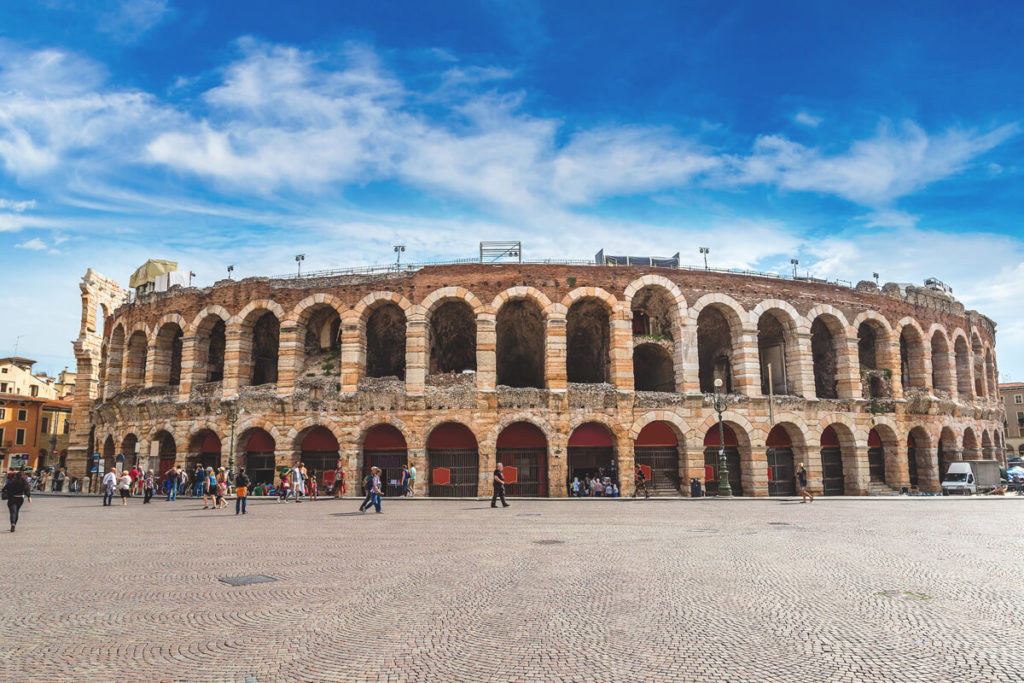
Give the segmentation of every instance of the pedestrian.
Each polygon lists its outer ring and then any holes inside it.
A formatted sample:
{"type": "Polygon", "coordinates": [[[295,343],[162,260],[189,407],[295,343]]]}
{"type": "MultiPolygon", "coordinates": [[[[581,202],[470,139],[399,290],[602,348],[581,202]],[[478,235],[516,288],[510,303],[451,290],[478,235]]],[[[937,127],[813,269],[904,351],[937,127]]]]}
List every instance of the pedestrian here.
{"type": "Polygon", "coordinates": [[[10,532],[15,533],[16,525],[19,519],[20,509],[26,499],[31,504],[31,494],[30,487],[24,476],[19,473],[8,473],[7,479],[2,490],[3,496],[7,501],[9,511],[11,526],[10,532]]]}
{"type": "Polygon", "coordinates": [[[212,467],[207,467],[202,478],[203,485],[202,492],[204,505],[204,509],[210,509],[212,504],[215,506],[216,480],[214,471],[212,467]]]}
{"type": "Polygon", "coordinates": [[[193,498],[197,498],[201,496],[204,498],[204,504],[206,501],[206,497],[204,493],[208,479],[207,475],[201,464],[197,464],[193,474],[193,498]]]}
{"type": "Polygon", "coordinates": [[[240,514],[246,514],[246,505],[248,489],[250,484],[250,480],[244,469],[240,468],[237,477],[235,478],[236,490],[236,515],[240,514]]]}
{"type": "Polygon", "coordinates": [[[493,492],[491,504],[491,508],[497,508],[496,501],[500,497],[502,503],[502,507],[510,507],[505,498],[505,480],[503,474],[504,464],[499,461],[493,474],[493,492]]]}
{"type": "Polygon", "coordinates": [[[381,491],[380,468],[374,466],[371,469],[367,486],[367,495],[360,507],[360,512],[364,512],[371,506],[375,507],[375,512],[382,513],[381,504],[381,491]]]}
{"type": "Polygon", "coordinates": [[[143,479],[144,503],[145,504],[149,503],[154,494],[156,485],[153,473],[153,470],[149,470],[143,479]]]}
{"type": "Polygon", "coordinates": [[[290,470],[283,470],[280,476],[280,483],[279,490],[280,488],[279,502],[287,502],[291,490],[289,478],[290,474],[290,470]]]}
{"type": "Polygon", "coordinates": [[[130,494],[132,483],[132,479],[129,472],[124,471],[118,483],[118,488],[122,502],[122,506],[127,506],[127,500],[130,494]]]}
{"type": "Polygon", "coordinates": [[[635,465],[634,472],[634,488],[633,497],[636,497],[640,489],[642,488],[645,500],[649,498],[649,491],[646,484],[647,478],[644,471],[640,465],[635,465]]]}
{"type": "Polygon", "coordinates": [[[54,490],[57,492],[62,492],[64,484],[66,480],[66,473],[65,468],[61,468],[58,472],[55,478],[54,483],[54,490]]]}
{"type": "Polygon", "coordinates": [[[224,468],[219,468],[216,476],[214,493],[215,495],[215,508],[220,509],[226,507],[227,483],[227,479],[224,468]]]}
{"type": "Polygon", "coordinates": [[[303,464],[300,462],[295,465],[291,471],[292,489],[293,495],[296,503],[301,502],[301,496],[305,494],[305,483],[303,474],[304,468],[303,464]]]}
{"type": "Polygon", "coordinates": [[[802,497],[801,503],[807,503],[809,498],[812,503],[815,497],[807,490],[807,473],[804,467],[803,463],[799,463],[796,474],[797,479],[798,489],[802,497]]]}
{"type": "Polygon", "coordinates": [[[402,497],[405,498],[409,497],[411,489],[410,488],[410,473],[408,465],[404,465],[401,475],[402,497]]]}
{"type": "Polygon", "coordinates": [[[176,501],[179,478],[179,469],[176,465],[165,473],[166,501],[176,501]]]}
{"type": "Polygon", "coordinates": [[[415,465],[409,467],[409,497],[411,498],[415,496],[415,483],[417,475],[415,465]]]}
{"type": "Polygon", "coordinates": [[[116,467],[111,467],[108,473],[104,477],[102,481],[104,488],[104,494],[103,505],[108,506],[112,505],[112,500],[117,484],[116,467]]]}
{"type": "Polygon", "coordinates": [[[314,469],[310,469],[307,482],[308,486],[308,492],[310,499],[314,501],[318,500],[318,488],[316,470],[314,469]]]}
{"type": "Polygon", "coordinates": [[[334,490],[334,498],[340,498],[345,492],[346,486],[344,469],[342,467],[339,462],[339,464],[335,471],[334,490]]]}
{"type": "Polygon", "coordinates": [[[177,480],[173,483],[176,488],[176,495],[183,494],[187,491],[189,482],[189,476],[184,467],[176,467],[178,473],[177,480]]]}

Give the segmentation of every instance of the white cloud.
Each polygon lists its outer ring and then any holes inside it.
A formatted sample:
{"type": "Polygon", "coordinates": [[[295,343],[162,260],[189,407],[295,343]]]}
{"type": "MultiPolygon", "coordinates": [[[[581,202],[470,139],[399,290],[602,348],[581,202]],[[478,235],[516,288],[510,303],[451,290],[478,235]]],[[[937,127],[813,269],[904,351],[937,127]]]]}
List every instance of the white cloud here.
{"type": "Polygon", "coordinates": [[[171,10],[168,0],[121,0],[114,9],[101,15],[96,28],[101,31],[110,35],[117,41],[129,43],[137,41],[147,32],[170,16],[171,10]]]}
{"type": "Polygon", "coordinates": [[[36,251],[43,251],[49,248],[40,238],[33,238],[24,242],[16,244],[15,247],[18,248],[36,251]]]}
{"type": "Polygon", "coordinates": [[[7,209],[16,213],[20,213],[30,209],[35,208],[36,202],[35,200],[27,200],[17,201],[0,198],[0,209],[7,209]]]}
{"type": "Polygon", "coordinates": [[[823,119],[822,117],[814,115],[802,110],[796,113],[793,118],[795,122],[801,125],[813,128],[817,128],[822,123],[823,119]]]}
{"type": "Polygon", "coordinates": [[[920,217],[901,211],[893,209],[881,209],[857,218],[864,221],[865,225],[870,228],[881,227],[912,228],[918,223],[920,217]]]}

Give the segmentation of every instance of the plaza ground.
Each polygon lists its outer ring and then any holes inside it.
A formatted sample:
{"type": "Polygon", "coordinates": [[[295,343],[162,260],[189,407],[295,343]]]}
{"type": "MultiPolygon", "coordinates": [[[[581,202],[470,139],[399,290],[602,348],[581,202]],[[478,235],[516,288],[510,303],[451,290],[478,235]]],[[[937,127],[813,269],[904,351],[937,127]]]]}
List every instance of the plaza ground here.
{"type": "Polygon", "coordinates": [[[355,499],[286,505],[254,500],[245,518],[189,500],[102,508],[98,497],[38,497],[24,509],[16,534],[0,533],[0,576],[5,577],[6,597],[0,610],[0,676],[6,680],[285,681],[293,680],[498,681],[536,680],[797,681],[1012,681],[1024,678],[1023,498],[833,498],[800,505],[798,499],[696,500],[514,500],[511,508],[491,510],[487,501],[384,501],[385,514],[359,515],[355,499]],[[270,576],[275,581],[234,587],[218,579],[255,574],[270,576]]]}

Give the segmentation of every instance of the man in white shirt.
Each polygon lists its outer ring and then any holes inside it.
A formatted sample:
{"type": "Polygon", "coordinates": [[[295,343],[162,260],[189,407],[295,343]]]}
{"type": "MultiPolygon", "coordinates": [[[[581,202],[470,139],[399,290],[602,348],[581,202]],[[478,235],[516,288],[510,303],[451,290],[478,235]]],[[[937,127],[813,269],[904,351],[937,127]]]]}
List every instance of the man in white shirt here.
{"type": "Polygon", "coordinates": [[[111,467],[107,474],[104,477],[102,482],[104,487],[104,500],[103,505],[108,506],[112,505],[112,500],[117,483],[117,478],[114,467],[111,467]]]}
{"type": "Polygon", "coordinates": [[[297,463],[292,470],[292,488],[296,503],[301,502],[301,496],[305,494],[305,482],[302,473],[302,463],[297,463]]]}
{"type": "Polygon", "coordinates": [[[416,470],[414,466],[410,465],[409,470],[409,498],[414,497],[415,493],[416,470]]]}

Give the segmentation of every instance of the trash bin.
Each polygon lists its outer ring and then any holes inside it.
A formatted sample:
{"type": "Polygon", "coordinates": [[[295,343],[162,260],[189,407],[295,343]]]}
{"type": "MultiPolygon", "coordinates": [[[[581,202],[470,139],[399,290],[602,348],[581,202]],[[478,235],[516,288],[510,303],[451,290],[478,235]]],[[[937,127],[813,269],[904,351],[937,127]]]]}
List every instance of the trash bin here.
{"type": "Polygon", "coordinates": [[[691,497],[702,497],[703,495],[702,486],[700,480],[696,478],[692,478],[690,484],[690,493],[691,497]]]}

